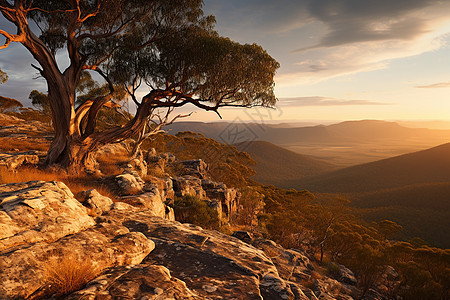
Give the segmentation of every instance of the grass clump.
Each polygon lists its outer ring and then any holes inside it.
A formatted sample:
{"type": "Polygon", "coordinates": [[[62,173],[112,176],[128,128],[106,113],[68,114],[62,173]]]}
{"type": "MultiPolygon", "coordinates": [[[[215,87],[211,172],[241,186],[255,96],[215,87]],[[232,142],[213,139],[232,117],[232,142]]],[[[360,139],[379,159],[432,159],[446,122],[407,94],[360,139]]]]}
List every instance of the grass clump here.
{"type": "Polygon", "coordinates": [[[75,255],[67,255],[69,256],[55,258],[51,259],[45,269],[45,279],[46,283],[44,297],[53,296],[52,298],[58,299],[68,295],[75,291],[82,289],[87,283],[99,275],[100,271],[92,262],[78,259],[75,255]]]}
{"type": "Polygon", "coordinates": [[[116,195],[107,187],[94,178],[86,175],[75,176],[71,176],[62,170],[52,169],[39,169],[35,167],[22,167],[15,171],[8,170],[6,167],[0,167],[0,184],[25,182],[37,180],[42,181],[59,181],[64,183],[76,197],[83,191],[95,188],[101,195],[111,198],[114,202],[116,199],[116,195]]]}

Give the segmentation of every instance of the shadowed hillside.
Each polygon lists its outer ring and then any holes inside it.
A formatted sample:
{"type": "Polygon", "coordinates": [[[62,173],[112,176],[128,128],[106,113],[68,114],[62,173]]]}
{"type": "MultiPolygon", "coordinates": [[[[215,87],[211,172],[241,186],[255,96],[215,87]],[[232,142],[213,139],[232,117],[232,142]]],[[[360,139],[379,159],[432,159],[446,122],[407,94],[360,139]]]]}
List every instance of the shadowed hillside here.
{"type": "Polygon", "coordinates": [[[293,178],[301,179],[306,177],[319,175],[336,169],[336,166],[308,155],[302,155],[286,149],[277,146],[271,143],[263,141],[256,141],[252,142],[247,142],[236,144],[239,150],[249,153],[252,158],[256,161],[256,165],[252,168],[256,171],[256,175],[252,178],[263,184],[273,184],[282,188],[290,188],[285,183],[293,178]]]}
{"type": "Polygon", "coordinates": [[[355,166],[335,171],[330,173],[305,180],[296,184],[292,180],[291,183],[294,188],[304,188],[319,192],[337,192],[341,193],[366,192],[409,185],[433,182],[445,182],[450,181],[450,143],[429,149],[399,156],[379,161],[355,166]]]}

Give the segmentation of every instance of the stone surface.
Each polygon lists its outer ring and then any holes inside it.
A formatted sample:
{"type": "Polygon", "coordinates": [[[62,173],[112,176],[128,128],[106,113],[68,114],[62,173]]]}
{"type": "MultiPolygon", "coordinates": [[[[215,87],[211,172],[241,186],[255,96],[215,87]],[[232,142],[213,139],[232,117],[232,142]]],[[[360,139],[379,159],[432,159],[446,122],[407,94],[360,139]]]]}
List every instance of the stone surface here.
{"type": "Polygon", "coordinates": [[[191,176],[184,176],[182,177],[177,177],[173,179],[173,189],[175,193],[176,196],[181,197],[186,195],[190,195],[195,196],[201,199],[205,199],[206,197],[206,192],[202,189],[201,179],[191,176]]]}
{"type": "Polygon", "coordinates": [[[280,277],[277,269],[270,259],[260,250],[235,238],[212,231],[203,230],[199,227],[193,225],[167,221],[163,219],[149,216],[144,210],[130,215],[121,211],[113,210],[104,215],[105,222],[120,224],[127,227],[131,231],[141,232],[156,243],[156,249],[143,261],[147,264],[162,265],[168,269],[173,276],[185,282],[188,288],[199,295],[200,299],[262,299],[296,299],[291,286],[296,286],[295,283],[290,283],[280,277]]]}
{"type": "Polygon", "coordinates": [[[85,289],[74,293],[64,299],[71,300],[118,299],[178,299],[182,300],[189,299],[199,299],[195,294],[186,287],[185,283],[178,279],[171,276],[170,271],[166,268],[161,266],[143,264],[135,266],[123,266],[111,268],[103,275],[90,282],[85,289]]]}
{"type": "Polygon", "coordinates": [[[94,216],[98,216],[102,214],[102,213],[110,210],[113,203],[113,201],[109,198],[101,195],[97,190],[93,189],[85,191],[84,191],[80,194],[83,199],[82,203],[88,210],[89,215],[94,216]]]}
{"type": "Polygon", "coordinates": [[[130,265],[139,264],[154,248],[154,243],[139,232],[128,232],[127,227],[107,224],[89,229],[60,239],[52,243],[41,242],[21,248],[8,250],[0,255],[0,295],[4,295],[8,299],[16,297],[27,297],[46,284],[45,277],[46,269],[50,261],[73,254],[80,261],[90,261],[92,265],[100,270],[117,265],[130,265]]]}
{"type": "Polygon", "coordinates": [[[87,261],[100,270],[119,265],[132,265],[139,264],[154,248],[154,242],[147,238],[141,232],[132,232],[125,226],[106,222],[96,225],[93,219],[87,213],[87,209],[78,202],[68,188],[62,182],[51,182],[34,181],[24,183],[0,185],[0,194],[0,299],[26,298],[46,285],[45,274],[50,262],[71,255],[81,261],[87,261]]]}
{"type": "Polygon", "coordinates": [[[48,242],[54,241],[67,235],[79,232],[92,226],[95,224],[94,220],[88,215],[86,210],[73,196],[67,186],[60,182],[55,182],[31,181],[31,182],[0,185],[0,251],[13,246],[43,241],[48,242]]]}
{"type": "Polygon", "coordinates": [[[183,167],[184,167],[183,171],[183,175],[187,175],[194,176],[201,179],[205,179],[209,178],[208,174],[207,173],[208,169],[208,165],[201,159],[195,159],[191,160],[187,160],[183,161],[180,162],[183,167]]]}
{"type": "Polygon", "coordinates": [[[36,152],[37,151],[27,151],[29,152],[13,153],[0,153],[0,166],[4,166],[8,168],[9,170],[13,170],[22,165],[29,164],[35,165],[39,163],[39,157],[36,152]]]}
{"type": "Polygon", "coordinates": [[[142,179],[136,172],[131,171],[125,171],[124,173],[116,176],[115,180],[119,188],[122,195],[132,195],[141,193],[144,187],[145,183],[142,179]]]}

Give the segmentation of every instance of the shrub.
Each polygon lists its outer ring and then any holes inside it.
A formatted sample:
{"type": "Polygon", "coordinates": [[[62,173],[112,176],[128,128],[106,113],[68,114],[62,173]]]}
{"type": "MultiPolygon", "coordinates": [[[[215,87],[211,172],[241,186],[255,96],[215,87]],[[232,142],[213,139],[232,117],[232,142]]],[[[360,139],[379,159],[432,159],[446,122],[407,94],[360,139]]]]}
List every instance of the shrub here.
{"type": "Polygon", "coordinates": [[[176,220],[185,223],[191,223],[202,227],[208,229],[213,229],[218,230],[220,227],[220,220],[217,211],[209,207],[206,201],[204,201],[195,196],[190,195],[186,195],[182,197],[175,197],[174,208],[176,220]]]}

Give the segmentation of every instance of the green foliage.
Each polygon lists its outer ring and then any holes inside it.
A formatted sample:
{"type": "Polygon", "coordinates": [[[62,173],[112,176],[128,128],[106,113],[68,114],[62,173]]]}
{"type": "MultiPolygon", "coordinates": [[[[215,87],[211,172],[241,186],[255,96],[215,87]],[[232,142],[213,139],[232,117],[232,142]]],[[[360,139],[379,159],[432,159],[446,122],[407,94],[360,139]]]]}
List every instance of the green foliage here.
{"type": "Polygon", "coordinates": [[[211,229],[218,230],[221,224],[218,216],[218,212],[208,206],[207,202],[202,200],[197,197],[189,195],[186,195],[180,198],[178,197],[175,198],[174,207],[175,215],[177,220],[184,223],[191,223],[202,227],[206,229],[211,229]]]}
{"type": "Polygon", "coordinates": [[[49,100],[48,95],[40,92],[36,90],[34,90],[30,93],[29,97],[32,101],[32,105],[45,114],[50,114],[51,112],[50,104],[49,100]]]}

